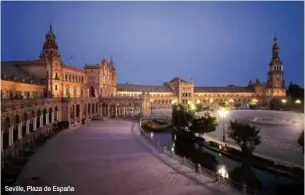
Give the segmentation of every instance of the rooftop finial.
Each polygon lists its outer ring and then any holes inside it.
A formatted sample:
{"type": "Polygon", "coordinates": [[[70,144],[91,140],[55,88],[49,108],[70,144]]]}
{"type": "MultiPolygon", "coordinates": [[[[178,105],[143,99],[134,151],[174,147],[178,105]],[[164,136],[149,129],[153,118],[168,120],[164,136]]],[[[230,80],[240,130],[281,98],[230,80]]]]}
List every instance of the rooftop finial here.
{"type": "Polygon", "coordinates": [[[49,31],[52,32],[53,32],[52,25],[52,23],[50,23],[50,27],[49,31]]]}
{"type": "Polygon", "coordinates": [[[110,61],[113,62],[114,62],[114,59],[112,54],[111,57],[110,61]]]}

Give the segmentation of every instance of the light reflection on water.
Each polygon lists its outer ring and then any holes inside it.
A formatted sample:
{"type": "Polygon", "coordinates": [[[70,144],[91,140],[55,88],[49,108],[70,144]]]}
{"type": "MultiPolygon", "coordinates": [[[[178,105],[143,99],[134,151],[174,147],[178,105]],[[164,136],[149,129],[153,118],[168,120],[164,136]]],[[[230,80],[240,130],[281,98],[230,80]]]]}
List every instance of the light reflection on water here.
{"type": "Polygon", "coordinates": [[[198,161],[204,167],[216,172],[219,171],[219,167],[225,167],[226,173],[222,170],[222,174],[228,174],[227,176],[232,179],[237,180],[231,177],[235,177],[238,179],[242,179],[247,178],[246,182],[255,183],[252,185],[261,186],[269,190],[269,191],[263,194],[274,194],[274,188],[270,189],[270,186],[291,184],[296,182],[278,175],[267,172],[244,164],[213,151],[203,147],[199,148],[197,145],[196,149],[194,143],[188,143],[183,141],[180,136],[173,135],[170,133],[154,133],[154,140],[159,142],[177,153],[181,156],[179,152],[190,158],[194,161],[198,161]]]}

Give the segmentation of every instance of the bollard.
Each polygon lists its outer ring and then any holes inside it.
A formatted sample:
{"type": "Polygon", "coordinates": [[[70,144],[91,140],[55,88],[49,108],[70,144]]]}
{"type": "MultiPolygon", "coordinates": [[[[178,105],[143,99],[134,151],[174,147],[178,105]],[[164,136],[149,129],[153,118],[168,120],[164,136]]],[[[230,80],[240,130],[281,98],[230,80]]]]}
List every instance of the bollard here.
{"type": "Polygon", "coordinates": [[[221,181],[221,176],[222,175],[218,174],[217,179],[218,182],[221,181]]]}
{"type": "Polygon", "coordinates": [[[200,173],[201,173],[201,166],[198,162],[197,169],[198,169],[197,172],[200,173]]]}
{"type": "Polygon", "coordinates": [[[247,194],[247,188],[246,184],[243,184],[243,185],[242,189],[244,194],[247,194]]]}

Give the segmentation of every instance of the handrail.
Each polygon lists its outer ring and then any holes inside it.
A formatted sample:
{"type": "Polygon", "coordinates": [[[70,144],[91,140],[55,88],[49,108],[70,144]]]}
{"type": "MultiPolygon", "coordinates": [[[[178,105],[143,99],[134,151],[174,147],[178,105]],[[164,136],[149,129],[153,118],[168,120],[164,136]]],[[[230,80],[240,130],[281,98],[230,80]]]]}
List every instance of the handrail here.
{"type": "Polygon", "coordinates": [[[139,122],[141,134],[147,139],[162,152],[172,158],[182,163],[186,166],[194,170],[199,174],[203,174],[210,177],[216,181],[225,185],[233,189],[240,191],[244,194],[253,195],[259,195],[262,193],[258,190],[252,188],[244,184],[242,184],[228,178],[224,177],[219,174],[212,171],[203,167],[199,164],[198,165],[194,163],[189,159],[186,159],[184,156],[183,158],[170,149],[166,146],[157,141],[153,140],[147,133],[146,134],[142,128],[142,117],[139,122]]]}

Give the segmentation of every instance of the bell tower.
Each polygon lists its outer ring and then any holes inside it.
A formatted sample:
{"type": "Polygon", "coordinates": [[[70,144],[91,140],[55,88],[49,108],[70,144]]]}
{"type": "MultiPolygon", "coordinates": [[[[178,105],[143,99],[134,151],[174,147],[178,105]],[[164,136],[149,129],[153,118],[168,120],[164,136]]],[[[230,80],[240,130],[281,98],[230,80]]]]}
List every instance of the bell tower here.
{"type": "Polygon", "coordinates": [[[62,94],[62,85],[61,81],[62,73],[62,65],[61,58],[59,54],[59,50],[58,45],[56,41],[56,37],[53,31],[52,25],[50,24],[49,32],[45,35],[45,41],[40,55],[40,59],[45,61],[46,63],[47,78],[48,84],[46,94],[46,96],[51,97],[60,97],[62,94]]]}
{"type": "Polygon", "coordinates": [[[50,28],[48,33],[45,36],[45,41],[43,45],[43,48],[41,52],[40,57],[42,59],[46,59],[51,60],[53,56],[54,57],[60,57],[59,52],[59,50],[58,45],[56,41],[56,37],[54,33],[53,32],[52,24],[50,24],[50,28]]]}
{"type": "Polygon", "coordinates": [[[281,61],[279,53],[279,48],[277,40],[277,39],[275,36],[272,50],[272,56],[271,61],[269,64],[268,78],[267,85],[268,83],[268,88],[270,88],[269,94],[273,96],[285,96],[285,86],[284,73],[282,61],[281,61]]]}

